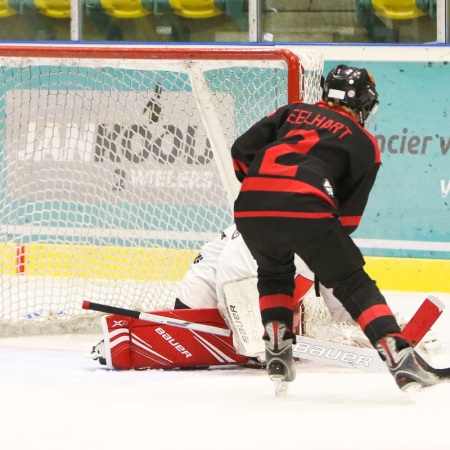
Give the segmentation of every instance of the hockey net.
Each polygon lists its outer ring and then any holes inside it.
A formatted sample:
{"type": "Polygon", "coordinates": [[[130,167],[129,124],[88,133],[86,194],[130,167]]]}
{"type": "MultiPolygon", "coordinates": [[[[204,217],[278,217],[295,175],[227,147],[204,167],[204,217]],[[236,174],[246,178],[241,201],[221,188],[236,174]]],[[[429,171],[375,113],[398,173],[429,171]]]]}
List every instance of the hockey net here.
{"type": "Polygon", "coordinates": [[[1,154],[0,217],[0,325],[2,335],[86,331],[97,330],[98,314],[80,308],[84,300],[146,311],[172,308],[177,285],[202,244],[232,223],[231,205],[238,189],[228,152],[233,141],[253,123],[283,104],[302,98],[306,103],[319,100],[323,61],[319,53],[301,51],[297,53],[279,49],[237,49],[121,47],[75,46],[26,46],[11,45],[0,47],[0,150],[1,154]]]}

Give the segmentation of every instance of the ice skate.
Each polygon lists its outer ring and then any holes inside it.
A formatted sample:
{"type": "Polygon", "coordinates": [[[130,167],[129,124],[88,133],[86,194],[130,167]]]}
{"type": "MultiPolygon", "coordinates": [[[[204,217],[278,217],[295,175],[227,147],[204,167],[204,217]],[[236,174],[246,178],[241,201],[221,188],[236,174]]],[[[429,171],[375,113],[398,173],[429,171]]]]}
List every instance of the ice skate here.
{"type": "Polygon", "coordinates": [[[92,347],[91,351],[89,356],[94,360],[98,360],[100,365],[106,365],[105,350],[104,340],[101,340],[99,343],[92,347]]]}
{"type": "Polygon", "coordinates": [[[267,371],[274,384],[276,396],[280,396],[286,393],[289,383],[295,379],[296,375],[293,361],[292,350],[293,338],[284,339],[287,329],[286,323],[280,322],[268,322],[265,327],[265,332],[264,336],[266,352],[267,371]]]}
{"type": "Polygon", "coordinates": [[[389,335],[376,343],[376,348],[380,355],[387,365],[390,372],[393,376],[399,388],[404,391],[419,389],[431,386],[439,382],[438,378],[422,368],[416,359],[413,348],[409,345],[407,341],[400,336],[389,335]]]}

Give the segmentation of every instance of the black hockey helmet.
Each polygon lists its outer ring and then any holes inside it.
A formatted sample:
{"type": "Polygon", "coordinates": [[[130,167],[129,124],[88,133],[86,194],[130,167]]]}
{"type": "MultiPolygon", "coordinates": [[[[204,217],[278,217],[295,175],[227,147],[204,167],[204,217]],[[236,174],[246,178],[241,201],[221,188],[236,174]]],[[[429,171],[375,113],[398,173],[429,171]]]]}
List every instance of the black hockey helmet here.
{"type": "Polygon", "coordinates": [[[363,125],[372,111],[378,104],[378,94],[376,90],[374,78],[370,72],[363,68],[360,69],[343,65],[337,65],[330,71],[325,80],[323,91],[323,100],[328,101],[338,100],[343,105],[347,106],[352,109],[358,111],[359,115],[359,122],[363,125]]]}

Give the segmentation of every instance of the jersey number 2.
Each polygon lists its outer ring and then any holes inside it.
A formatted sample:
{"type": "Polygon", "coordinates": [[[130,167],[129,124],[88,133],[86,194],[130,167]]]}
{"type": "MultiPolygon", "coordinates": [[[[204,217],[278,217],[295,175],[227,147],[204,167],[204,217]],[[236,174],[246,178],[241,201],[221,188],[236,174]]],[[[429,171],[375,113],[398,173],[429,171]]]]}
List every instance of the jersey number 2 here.
{"type": "Polygon", "coordinates": [[[289,132],[286,137],[298,136],[299,140],[295,143],[283,143],[270,148],[266,150],[264,157],[259,170],[259,174],[266,175],[276,175],[288,177],[295,177],[298,169],[298,165],[287,165],[276,162],[277,159],[282,156],[291,153],[297,153],[306,154],[319,142],[320,138],[316,130],[304,130],[300,129],[289,132]]]}

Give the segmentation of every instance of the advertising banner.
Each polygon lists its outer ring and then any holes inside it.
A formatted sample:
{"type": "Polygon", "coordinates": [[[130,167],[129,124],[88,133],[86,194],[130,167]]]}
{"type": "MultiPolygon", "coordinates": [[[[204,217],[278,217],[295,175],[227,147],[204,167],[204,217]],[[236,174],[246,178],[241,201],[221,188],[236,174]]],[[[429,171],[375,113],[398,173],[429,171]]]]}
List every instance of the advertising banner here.
{"type": "MultiPolygon", "coordinates": [[[[442,259],[450,259],[450,90],[447,85],[450,78],[450,64],[446,62],[383,62],[339,61],[352,66],[367,68],[373,73],[379,94],[380,104],[376,118],[369,130],[376,136],[381,152],[382,166],[360,227],[354,236],[366,255],[442,259]]],[[[325,68],[326,74],[337,62],[328,61],[325,68]]]]}

